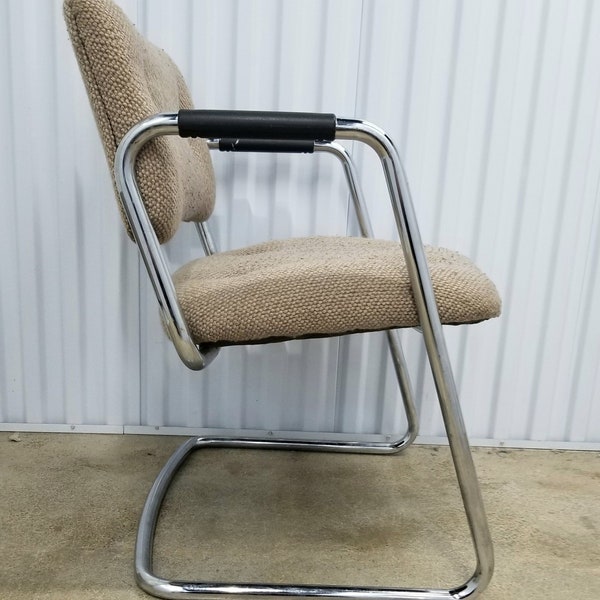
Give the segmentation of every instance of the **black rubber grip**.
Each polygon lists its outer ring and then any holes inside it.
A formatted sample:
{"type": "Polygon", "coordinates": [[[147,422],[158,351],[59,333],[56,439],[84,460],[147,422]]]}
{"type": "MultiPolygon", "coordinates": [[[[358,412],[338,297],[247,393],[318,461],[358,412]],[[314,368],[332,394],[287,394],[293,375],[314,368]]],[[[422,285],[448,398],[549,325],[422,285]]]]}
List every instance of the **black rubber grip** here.
{"type": "Polygon", "coordinates": [[[221,138],[308,141],[331,141],[335,140],[336,122],[335,114],[286,112],[237,111],[215,110],[180,110],[178,114],[179,136],[186,137],[221,138]]]}
{"type": "Polygon", "coordinates": [[[229,138],[219,138],[219,150],[229,152],[266,152],[289,153],[314,153],[314,142],[310,140],[272,140],[229,138]]]}

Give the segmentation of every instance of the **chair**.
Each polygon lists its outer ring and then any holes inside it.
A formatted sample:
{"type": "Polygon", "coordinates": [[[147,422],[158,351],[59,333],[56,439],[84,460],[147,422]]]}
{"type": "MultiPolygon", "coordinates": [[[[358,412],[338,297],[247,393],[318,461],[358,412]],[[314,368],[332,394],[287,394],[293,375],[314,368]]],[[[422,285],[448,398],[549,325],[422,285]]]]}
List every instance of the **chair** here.
{"type": "Polygon", "coordinates": [[[226,595],[431,600],[473,598],[487,586],[493,571],[492,545],[441,325],[474,323],[500,315],[500,300],[494,285],[470,260],[452,251],[422,245],[405,175],[392,140],[378,127],[362,120],[339,118],[332,114],[195,110],[183,78],[167,55],[141,37],[119,8],[109,0],[65,0],[65,18],[113,176],[117,198],[127,231],[136,244],[152,282],[164,328],[183,363],[191,369],[202,370],[215,358],[221,345],[266,343],[380,330],[385,330],[407,417],[408,430],[393,441],[337,441],[329,439],[235,438],[190,438],[173,454],[152,486],[141,516],[135,552],[136,581],[143,590],[162,598],[182,598],[196,594],[214,597],[226,595]],[[451,589],[372,588],[205,582],[187,582],[159,577],[152,572],[153,538],[161,504],[176,472],[194,450],[209,447],[262,448],[391,454],[408,448],[417,434],[417,417],[405,361],[396,332],[401,327],[418,327],[423,335],[477,559],[473,576],[464,584],[451,589]],[[214,178],[209,151],[329,153],[340,159],[363,237],[319,237],[269,241],[244,249],[218,253],[205,223],[214,207],[214,178]],[[401,243],[374,239],[352,159],[340,140],[350,140],[368,145],[380,158],[401,243]],[[161,246],[172,237],[182,221],[195,222],[205,255],[170,274],[161,246]]]}

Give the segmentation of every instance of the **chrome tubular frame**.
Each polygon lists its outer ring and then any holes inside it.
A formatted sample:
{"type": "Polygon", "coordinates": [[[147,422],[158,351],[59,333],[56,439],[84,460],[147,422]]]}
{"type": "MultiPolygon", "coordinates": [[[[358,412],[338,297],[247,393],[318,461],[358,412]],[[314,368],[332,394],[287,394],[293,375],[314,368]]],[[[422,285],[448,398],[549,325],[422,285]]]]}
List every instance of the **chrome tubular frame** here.
{"type": "Polygon", "coordinates": [[[144,206],[135,177],[135,161],[142,147],[154,138],[163,135],[178,135],[177,114],[159,114],[144,120],[136,125],[124,136],[117,149],[114,168],[116,186],[135,240],[145,265],[158,301],[161,318],[166,330],[182,361],[189,369],[200,370],[206,367],[216,356],[219,349],[215,347],[199,348],[193,342],[179,304],[172,279],[158,240],[144,206]]]}
{"type": "Polygon", "coordinates": [[[451,452],[476,555],[477,563],[473,577],[459,590],[454,592],[457,598],[472,597],[477,590],[485,589],[491,578],[494,564],[492,543],[480,490],[467,436],[435,297],[416,218],[407,179],[396,149],[391,139],[380,128],[360,120],[338,119],[336,137],[340,139],[353,140],[367,144],[376,152],[381,161],[403,250],[431,369],[445,426],[448,436],[451,452]]]}
{"type": "MultiPolygon", "coordinates": [[[[404,435],[394,440],[386,440],[382,446],[398,452],[409,446],[417,436],[419,426],[413,391],[407,366],[400,342],[398,331],[394,330],[386,330],[386,334],[389,349],[401,394],[407,419],[407,430],[404,435]]],[[[340,144],[333,142],[327,143],[315,143],[314,151],[331,154],[339,160],[343,167],[354,210],[362,237],[373,238],[373,232],[363,194],[354,162],[346,148],[340,144]]],[[[196,223],[198,234],[202,245],[207,255],[215,252],[215,246],[204,223],[200,224],[196,223]]],[[[212,150],[219,150],[218,140],[208,140],[208,147],[212,150]]]]}
{"type": "MultiPolygon", "coordinates": [[[[376,152],[381,161],[403,249],[427,352],[436,387],[477,561],[473,575],[467,582],[451,589],[425,589],[256,584],[252,583],[188,582],[160,578],[152,573],[152,558],[154,534],[162,502],[176,473],[194,450],[209,447],[276,449],[391,454],[408,447],[416,435],[417,419],[405,361],[396,333],[388,332],[388,340],[409,423],[407,435],[397,441],[341,441],[321,439],[241,438],[190,438],[174,453],[160,472],[149,493],[141,516],[135,552],[135,568],[137,584],[150,594],[163,598],[184,598],[194,594],[216,599],[225,596],[262,597],[307,597],[367,600],[458,600],[476,597],[488,584],[493,571],[493,550],[485,513],[460,407],[429,273],[406,179],[396,150],[390,138],[376,126],[360,120],[337,119],[336,139],[357,141],[368,145],[376,152]]],[[[139,193],[134,173],[135,160],[142,146],[158,135],[178,135],[177,114],[160,114],[145,120],[132,128],[119,145],[115,159],[115,174],[117,185],[133,234],[141,253],[159,303],[162,318],[180,357],[190,369],[205,368],[218,352],[218,348],[199,348],[193,343],[179,306],[170,274],[139,193]]],[[[371,230],[352,160],[344,147],[335,143],[315,144],[315,150],[333,154],[342,162],[362,235],[371,236],[371,230]]],[[[215,247],[206,228],[200,224],[198,232],[206,254],[213,254],[215,247]]]]}
{"type": "MultiPolygon", "coordinates": [[[[397,330],[386,330],[387,340],[403,402],[408,424],[403,447],[410,445],[416,437],[419,426],[413,391],[407,366],[397,330]]],[[[373,238],[373,232],[366,204],[354,163],[347,149],[340,144],[334,142],[330,143],[315,143],[315,151],[326,152],[334,155],[342,164],[360,230],[362,237],[373,238]]]]}

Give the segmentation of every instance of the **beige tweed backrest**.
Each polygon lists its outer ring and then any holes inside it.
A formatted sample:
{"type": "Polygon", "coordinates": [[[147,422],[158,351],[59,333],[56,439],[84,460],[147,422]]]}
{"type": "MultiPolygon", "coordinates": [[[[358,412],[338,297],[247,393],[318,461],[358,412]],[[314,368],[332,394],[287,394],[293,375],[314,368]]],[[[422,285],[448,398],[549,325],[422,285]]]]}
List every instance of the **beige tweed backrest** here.
{"type": "MultiPolygon", "coordinates": [[[[161,112],[176,112],[181,108],[193,108],[189,91],[178,69],[166,53],[147,41],[139,34],[120,8],[110,0],[64,0],[64,15],[102,140],[111,174],[116,150],[121,139],[134,124],[151,115],[161,112]]],[[[141,152],[137,160],[136,171],[141,194],[160,243],[168,241],[174,234],[181,221],[202,221],[208,218],[213,210],[215,193],[214,174],[206,142],[199,139],[183,139],[176,136],[169,136],[151,141],[141,152]]]]}

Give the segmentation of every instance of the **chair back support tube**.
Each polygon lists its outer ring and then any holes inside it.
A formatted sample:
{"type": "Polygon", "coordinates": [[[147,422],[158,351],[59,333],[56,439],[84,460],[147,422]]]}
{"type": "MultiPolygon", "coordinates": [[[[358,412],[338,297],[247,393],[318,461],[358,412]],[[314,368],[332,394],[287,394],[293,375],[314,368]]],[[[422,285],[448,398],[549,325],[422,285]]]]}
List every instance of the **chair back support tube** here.
{"type": "Polygon", "coordinates": [[[294,112],[232,111],[224,110],[180,110],[178,114],[179,136],[184,137],[257,139],[266,140],[290,140],[333,141],[336,134],[336,119],[335,114],[294,112]]]}
{"type": "Polygon", "coordinates": [[[200,370],[209,365],[219,351],[217,347],[199,348],[193,342],[179,304],[171,275],[155,232],[150,221],[137,184],[134,168],[137,156],[144,145],[156,136],[177,134],[177,113],[163,113],[149,117],[133,126],[120,142],[115,155],[114,169],[116,186],[137,245],[145,265],[159,304],[161,317],[168,335],[175,347],[182,362],[191,370],[200,370]]]}

